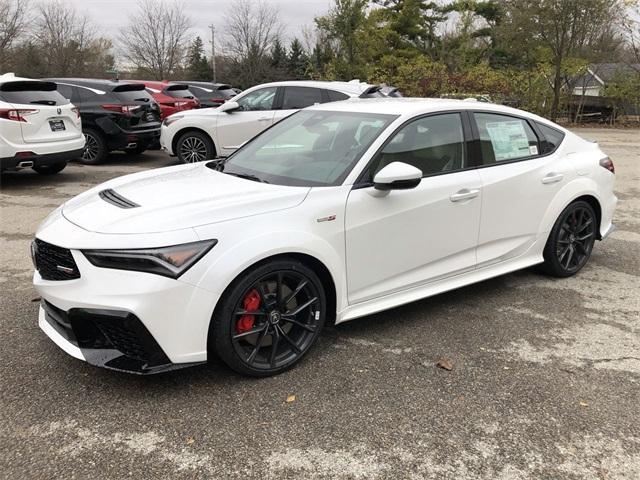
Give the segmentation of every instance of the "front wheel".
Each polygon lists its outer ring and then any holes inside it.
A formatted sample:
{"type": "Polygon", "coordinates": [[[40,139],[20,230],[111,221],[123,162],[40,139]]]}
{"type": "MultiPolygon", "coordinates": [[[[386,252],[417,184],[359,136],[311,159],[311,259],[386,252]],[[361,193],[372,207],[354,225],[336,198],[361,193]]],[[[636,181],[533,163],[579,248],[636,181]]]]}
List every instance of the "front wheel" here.
{"type": "Polygon", "coordinates": [[[203,133],[195,131],[191,131],[184,134],[180,137],[176,143],[176,154],[179,160],[183,163],[195,163],[215,158],[215,148],[213,143],[209,137],[203,133]]]}
{"type": "Polygon", "coordinates": [[[277,260],[262,265],[250,272],[244,274],[229,287],[214,315],[209,345],[229,367],[241,374],[258,377],[263,377],[278,374],[290,368],[300,361],[314,343],[324,323],[326,315],[326,299],[323,287],[315,272],[296,260],[277,260]]]}
{"type": "Polygon", "coordinates": [[[597,218],[593,207],[585,201],[578,201],[567,206],[560,215],[553,227],[544,250],[544,257],[543,270],[550,275],[558,277],[568,277],[577,273],[589,260],[595,242],[597,229],[596,222],[597,218]]]}

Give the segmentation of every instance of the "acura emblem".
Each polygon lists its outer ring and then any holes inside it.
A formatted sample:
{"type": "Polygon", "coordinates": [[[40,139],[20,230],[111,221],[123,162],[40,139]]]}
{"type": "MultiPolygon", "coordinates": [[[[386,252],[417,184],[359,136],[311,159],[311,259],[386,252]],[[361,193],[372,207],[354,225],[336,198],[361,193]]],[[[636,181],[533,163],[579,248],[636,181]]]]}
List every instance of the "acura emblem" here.
{"type": "Polygon", "coordinates": [[[59,116],[62,112],[62,109],[61,108],[57,108],[57,113],[59,116]]]}

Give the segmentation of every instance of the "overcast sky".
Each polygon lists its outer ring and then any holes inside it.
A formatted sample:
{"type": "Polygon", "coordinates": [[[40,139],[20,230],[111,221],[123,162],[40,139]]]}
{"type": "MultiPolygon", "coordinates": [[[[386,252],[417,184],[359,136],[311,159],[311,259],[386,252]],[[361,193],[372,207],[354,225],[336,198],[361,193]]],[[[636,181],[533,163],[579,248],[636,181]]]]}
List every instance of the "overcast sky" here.
{"type": "MultiPolygon", "coordinates": [[[[73,5],[78,11],[86,14],[102,35],[113,38],[117,37],[120,27],[128,24],[137,12],[137,2],[133,0],[66,0],[69,4],[73,5]]],[[[234,0],[182,0],[185,11],[192,21],[194,25],[193,33],[201,36],[206,43],[207,53],[210,54],[210,30],[206,27],[213,23],[216,28],[216,44],[221,46],[224,33],[224,21],[225,13],[235,4],[234,0]]],[[[315,16],[325,14],[329,8],[332,0],[263,0],[267,3],[272,4],[279,9],[281,20],[285,28],[285,36],[289,39],[295,36],[302,36],[302,30],[306,27],[311,27],[315,16]]]]}

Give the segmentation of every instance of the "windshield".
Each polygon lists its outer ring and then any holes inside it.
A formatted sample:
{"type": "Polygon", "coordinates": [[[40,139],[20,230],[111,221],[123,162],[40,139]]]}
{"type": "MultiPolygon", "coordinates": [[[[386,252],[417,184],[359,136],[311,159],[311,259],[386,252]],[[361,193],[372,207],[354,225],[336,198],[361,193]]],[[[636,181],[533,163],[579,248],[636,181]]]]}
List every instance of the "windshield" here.
{"type": "Polygon", "coordinates": [[[331,186],[341,184],[361,156],[382,131],[397,117],[392,115],[363,113],[303,110],[286,118],[241,148],[222,165],[218,162],[211,162],[209,166],[229,174],[264,182],[292,186],[331,186]]]}

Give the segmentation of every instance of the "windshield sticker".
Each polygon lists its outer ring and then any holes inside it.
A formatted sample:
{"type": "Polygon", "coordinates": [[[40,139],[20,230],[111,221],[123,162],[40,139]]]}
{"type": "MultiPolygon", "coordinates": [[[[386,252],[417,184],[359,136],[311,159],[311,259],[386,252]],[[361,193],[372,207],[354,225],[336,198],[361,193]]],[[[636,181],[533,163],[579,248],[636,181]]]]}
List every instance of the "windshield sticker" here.
{"type": "Polygon", "coordinates": [[[515,158],[525,157],[531,155],[529,147],[529,142],[522,121],[514,120],[516,121],[497,122],[487,123],[486,128],[490,138],[494,152],[496,161],[507,160],[515,158]]]}

